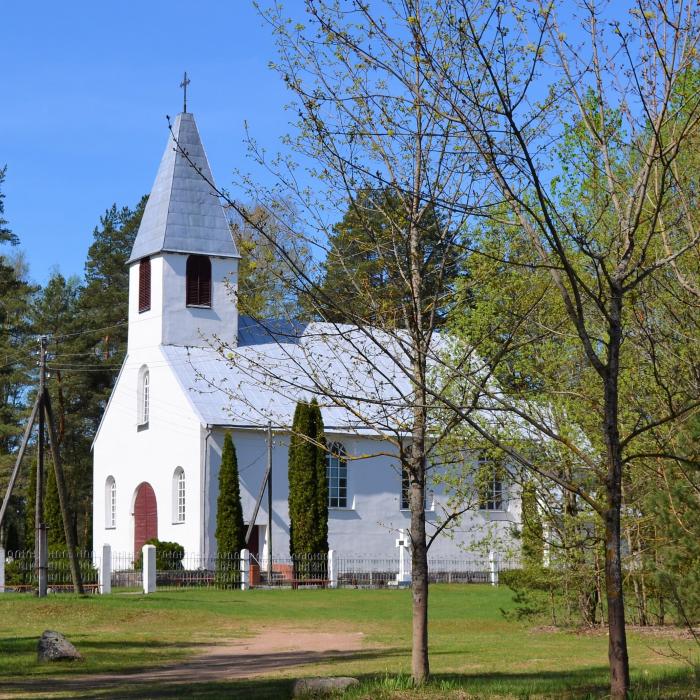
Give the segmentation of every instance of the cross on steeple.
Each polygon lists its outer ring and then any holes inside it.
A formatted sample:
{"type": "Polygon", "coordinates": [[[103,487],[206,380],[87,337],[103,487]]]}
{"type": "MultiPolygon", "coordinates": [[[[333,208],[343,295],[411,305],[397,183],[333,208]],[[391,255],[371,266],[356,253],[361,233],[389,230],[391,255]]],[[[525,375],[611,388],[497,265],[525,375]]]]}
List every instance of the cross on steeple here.
{"type": "Polygon", "coordinates": [[[180,87],[183,88],[184,96],[184,105],[183,112],[186,113],[187,111],[187,87],[191,81],[187,78],[187,73],[185,70],[183,80],[180,84],[180,87]]]}

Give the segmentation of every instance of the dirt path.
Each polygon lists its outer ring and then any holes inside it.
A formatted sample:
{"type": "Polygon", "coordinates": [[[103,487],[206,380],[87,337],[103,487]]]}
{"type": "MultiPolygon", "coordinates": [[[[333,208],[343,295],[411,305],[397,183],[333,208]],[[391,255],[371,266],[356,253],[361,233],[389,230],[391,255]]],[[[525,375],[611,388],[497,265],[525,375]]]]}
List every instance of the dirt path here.
{"type": "Polygon", "coordinates": [[[103,690],[128,684],[129,686],[220,681],[266,675],[295,666],[332,659],[353,657],[365,646],[363,633],[322,632],[275,627],[261,628],[256,636],[228,641],[206,648],[195,657],[144,671],[87,675],[64,675],[53,678],[44,677],[1,682],[0,698],[34,695],[44,696],[48,693],[86,692],[92,690],[103,690]]]}

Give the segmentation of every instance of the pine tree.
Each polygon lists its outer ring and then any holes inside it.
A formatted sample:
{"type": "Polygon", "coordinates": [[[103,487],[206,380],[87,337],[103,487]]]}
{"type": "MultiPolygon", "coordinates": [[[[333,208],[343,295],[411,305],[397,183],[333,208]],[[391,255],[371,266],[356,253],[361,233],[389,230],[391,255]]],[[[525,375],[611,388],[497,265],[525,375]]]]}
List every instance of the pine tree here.
{"type": "MultiPolygon", "coordinates": [[[[28,407],[33,398],[27,389],[33,381],[36,369],[35,357],[31,352],[36,350],[35,338],[31,337],[28,326],[28,313],[30,298],[35,289],[27,283],[27,266],[21,253],[9,252],[6,246],[16,246],[19,241],[4,217],[4,195],[2,187],[6,174],[6,166],[0,169],[0,359],[0,437],[0,483],[7,484],[21,438],[28,407]]],[[[26,477],[22,474],[17,488],[11,499],[0,533],[0,545],[10,550],[24,547],[33,548],[33,517],[31,523],[31,529],[25,534],[24,522],[27,518],[26,477]]]]}
{"type": "MultiPolygon", "coordinates": [[[[343,217],[333,228],[328,241],[328,253],[322,268],[322,279],[313,304],[302,294],[302,303],[329,321],[355,323],[358,317],[380,327],[396,328],[407,326],[406,305],[411,305],[411,287],[401,263],[411,255],[409,249],[397,249],[397,240],[402,244],[408,240],[403,233],[409,226],[407,196],[395,189],[386,187],[374,190],[366,188],[355,193],[343,217]],[[319,302],[323,297],[332,301],[327,305],[319,302]]],[[[437,309],[428,302],[423,310],[426,317],[434,313],[441,321],[454,300],[451,295],[456,279],[466,271],[451,237],[446,234],[437,207],[428,207],[419,223],[422,234],[420,240],[422,248],[420,257],[423,262],[424,290],[425,299],[440,305],[437,309]]]]}
{"type": "MultiPolygon", "coordinates": [[[[290,556],[304,559],[304,555],[320,555],[328,551],[328,524],[327,520],[328,494],[327,480],[325,468],[325,444],[322,417],[316,400],[309,403],[302,401],[297,404],[293,421],[289,452],[288,473],[289,488],[290,556]]],[[[313,567],[300,561],[296,566],[296,576],[301,577],[314,574],[313,567]]]]}

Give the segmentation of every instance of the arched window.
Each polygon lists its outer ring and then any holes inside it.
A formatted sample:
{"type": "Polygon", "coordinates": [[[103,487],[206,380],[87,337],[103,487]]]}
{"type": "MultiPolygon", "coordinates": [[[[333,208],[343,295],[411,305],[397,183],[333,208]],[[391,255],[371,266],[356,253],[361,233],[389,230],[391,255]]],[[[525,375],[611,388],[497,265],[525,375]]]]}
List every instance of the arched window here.
{"type": "Polygon", "coordinates": [[[187,260],[186,269],[186,306],[211,307],[211,264],[210,260],[207,256],[197,255],[190,255],[187,260]]]}
{"type": "Polygon", "coordinates": [[[150,258],[143,258],[139,264],[139,313],[150,310],[151,306],[151,271],[150,258]]]}
{"type": "Polygon", "coordinates": [[[105,528],[116,528],[116,485],[114,477],[109,476],[105,483],[105,528]]]}
{"type": "Polygon", "coordinates": [[[137,407],[138,417],[138,424],[139,429],[147,428],[149,423],[150,405],[150,374],[147,366],[145,365],[139,369],[138,392],[138,403],[137,407]]]}
{"type": "Polygon", "coordinates": [[[328,451],[326,455],[326,472],[328,484],[328,492],[329,496],[328,505],[332,508],[347,508],[347,460],[345,459],[346,453],[344,446],[338,442],[333,442],[328,447],[328,451]]]}
{"type": "Polygon", "coordinates": [[[185,522],[186,508],[185,476],[184,471],[181,467],[177,467],[174,472],[173,477],[173,523],[181,523],[185,522]]]}

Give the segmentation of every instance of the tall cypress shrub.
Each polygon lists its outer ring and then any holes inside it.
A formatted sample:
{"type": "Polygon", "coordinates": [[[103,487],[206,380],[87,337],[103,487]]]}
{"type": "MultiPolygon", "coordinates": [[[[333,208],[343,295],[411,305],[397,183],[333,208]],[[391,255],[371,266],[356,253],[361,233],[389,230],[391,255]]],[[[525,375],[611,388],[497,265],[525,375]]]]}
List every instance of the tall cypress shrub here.
{"type": "Polygon", "coordinates": [[[238,566],[233,556],[245,548],[245,528],[241,501],[238,469],[236,451],[230,434],[225,435],[219,477],[219,491],[217,500],[216,535],[218,553],[217,562],[217,580],[219,585],[234,584],[238,579],[238,566]]]}
{"type": "MultiPolygon", "coordinates": [[[[306,555],[320,555],[328,551],[328,517],[327,512],[328,490],[325,466],[325,444],[322,418],[318,404],[315,400],[310,403],[302,401],[297,404],[293,420],[288,463],[290,536],[290,555],[298,560],[306,555]]],[[[306,562],[297,562],[295,576],[301,577],[317,574],[320,567],[310,566],[307,558],[306,562]]]]}
{"type": "Polygon", "coordinates": [[[314,547],[313,552],[320,554],[328,552],[328,485],[326,469],[326,444],[323,421],[321,411],[316,399],[313,399],[309,407],[311,422],[311,430],[316,434],[316,440],[319,445],[316,451],[316,456],[314,466],[315,475],[314,479],[315,487],[315,504],[316,508],[314,519],[315,526],[314,537],[314,547]]]}

